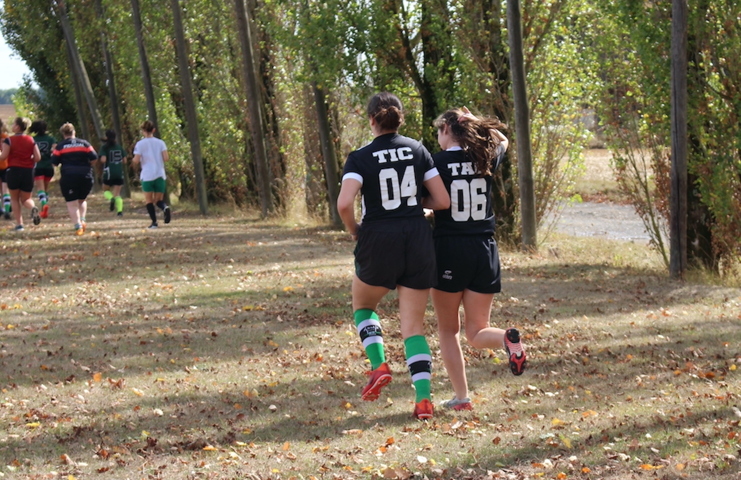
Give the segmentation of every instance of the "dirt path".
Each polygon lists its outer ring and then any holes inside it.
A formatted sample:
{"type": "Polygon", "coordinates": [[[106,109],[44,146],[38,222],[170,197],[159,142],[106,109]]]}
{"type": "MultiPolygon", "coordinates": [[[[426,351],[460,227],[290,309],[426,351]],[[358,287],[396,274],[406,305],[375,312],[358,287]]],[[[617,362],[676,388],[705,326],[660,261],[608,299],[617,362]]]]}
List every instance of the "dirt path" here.
{"type": "Polygon", "coordinates": [[[555,226],[555,231],[579,237],[602,237],[612,239],[631,241],[649,241],[649,237],[642,221],[632,206],[609,203],[585,202],[566,206],[555,226]]]}
{"type": "MultiPolygon", "coordinates": [[[[632,206],[613,201],[587,202],[570,204],[565,207],[555,226],[555,231],[578,237],[594,237],[639,242],[648,242],[650,238],[642,221],[632,206]]],[[[613,199],[621,197],[610,165],[612,155],[608,149],[589,149],[584,152],[585,172],[583,176],[576,180],[576,192],[586,199],[604,198],[613,199]]]]}

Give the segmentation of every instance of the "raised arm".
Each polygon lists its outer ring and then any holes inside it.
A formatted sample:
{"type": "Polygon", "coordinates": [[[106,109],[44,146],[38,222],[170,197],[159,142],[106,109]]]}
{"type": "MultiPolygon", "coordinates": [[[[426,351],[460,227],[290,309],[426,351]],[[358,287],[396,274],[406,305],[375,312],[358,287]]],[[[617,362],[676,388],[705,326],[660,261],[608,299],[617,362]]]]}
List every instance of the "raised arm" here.
{"type": "Polygon", "coordinates": [[[507,137],[498,130],[496,129],[492,129],[491,131],[493,136],[499,139],[500,140],[500,144],[504,146],[504,151],[506,151],[508,147],[508,142],[509,144],[507,137]]]}

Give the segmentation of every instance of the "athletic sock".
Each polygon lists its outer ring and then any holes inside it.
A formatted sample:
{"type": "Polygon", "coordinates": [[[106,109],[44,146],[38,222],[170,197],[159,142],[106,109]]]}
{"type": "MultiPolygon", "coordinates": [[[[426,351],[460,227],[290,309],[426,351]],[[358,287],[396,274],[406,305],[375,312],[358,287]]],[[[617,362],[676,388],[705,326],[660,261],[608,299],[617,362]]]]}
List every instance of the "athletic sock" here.
{"type": "Polygon", "coordinates": [[[161,200],[156,203],[157,207],[164,211],[167,206],[163,200],[161,200]]]}
{"type": "Polygon", "coordinates": [[[109,201],[113,198],[113,195],[111,191],[107,190],[103,192],[104,198],[109,201]]]}
{"type": "Polygon", "coordinates": [[[416,398],[415,402],[418,403],[424,399],[431,399],[431,352],[425,337],[421,335],[408,337],[404,340],[406,360],[416,393],[416,398]]]}
{"type": "Polygon", "coordinates": [[[147,211],[151,219],[153,224],[157,224],[157,220],[155,208],[153,203],[147,203],[146,205],[147,211]]]}
{"type": "Polygon", "coordinates": [[[48,203],[48,198],[47,193],[43,190],[39,190],[38,193],[38,197],[42,207],[48,203]]]}
{"type": "Polygon", "coordinates": [[[114,202],[115,200],[115,207],[117,212],[122,212],[123,208],[123,202],[122,197],[118,196],[116,196],[114,202]]]}
{"type": "Polygon", "coordinates": [[[3,194],[3,206],[4,210],[7,214],[11,212],[11,199],[10,194],[3,194]]]}
{"type": "Polygon", "coordinates": [[[379,318],[373,310],[367,309],[359,309],[354,312],[354,322],[361,340],[371,364],[372,370],[377,369],[381,364],[385,362],[385,356],[382,330],[379,318]]]}

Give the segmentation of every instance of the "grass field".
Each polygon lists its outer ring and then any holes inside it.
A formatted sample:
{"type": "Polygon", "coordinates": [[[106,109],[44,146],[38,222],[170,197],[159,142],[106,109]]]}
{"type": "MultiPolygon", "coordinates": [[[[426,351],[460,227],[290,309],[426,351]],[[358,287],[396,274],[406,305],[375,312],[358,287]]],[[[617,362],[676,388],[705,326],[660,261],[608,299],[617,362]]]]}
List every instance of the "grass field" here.
{"type": "Polygon", "coordinates": [[[611,167],[612,154],[608,149],[593,148],[584,150],[584,156],[585,170],[583,175],[575,180],[575,192],[580,194],[584,201],[595,202],[611,201],[623,203],[622,195],[618,190],[611,167]]]}
{"type": "MultiPolygon", "coordinates": [[[[172,223],[152,232],[141,201],[129,202],[123,220],[112,215],[99,194],[91,197],[88,234],[75,238],[60,198],[52,197],[52,217],[18,235],[7,220],[0,228],[0,479],[352,479],[356,478],[575,479],[741,479],[739,463],[741,428],[741,289],[669,281],[656,255],[640,244],[553,235],[540,254],[502,251],[504,292],[496,297],[492,320],[498,326],[517,326],[524,334],[530,367],[521,378],[510,375],[503,351],[475,351],[464,344],[475,409],[471,412],[438,411],[427,424],[411,418],[413,393],[405,368],[394,298],[380,306],[394,379],[376,403],[359,401],[368,365],[353,325],[349,291],[353,244],[345,233],[322,228],[262,222],[240,214],[224,213],[207,218],[181,209],[174,212],[172,223]]],[[[437,351],[434,313],[428,308],[428,335],[433,351],[433,395],[436,403],[453,395],[437,351]]]]}

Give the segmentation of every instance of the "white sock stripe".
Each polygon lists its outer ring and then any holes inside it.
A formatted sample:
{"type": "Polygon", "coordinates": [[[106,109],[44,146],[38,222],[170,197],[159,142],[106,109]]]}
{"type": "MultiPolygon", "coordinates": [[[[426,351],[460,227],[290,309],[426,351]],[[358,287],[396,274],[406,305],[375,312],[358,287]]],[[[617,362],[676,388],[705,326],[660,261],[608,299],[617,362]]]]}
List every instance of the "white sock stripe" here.
{"type": "Polygon", "coordinates": [[[431,355],[429,354],[416,354],[406,360],[408,366],[409,366],[419,361],[426,361],[431,362],[431,355]]]}
{"type": "Polygon", "coordinates": [[[381,323],[377,320],[373,319],[367,319],[358,324],[357,326],[357,330],[359,334],[365,327],[372,325],[378,326],[379,328],[381,327],[381,323]]]}
{"type": "Polygon", "coordinates": [[[366,338],[363,342],[363,347],[366,348],[370,345],[376,343],[383,344],[383,337],[377,336],[373,336],[366,338]]]}
{"type": "Polygon", "coordinates": [[[422,380],[431,380],[431,373],[429,372],[421,372],[412,376],[412,382],[416,382],[422,380]]]}

